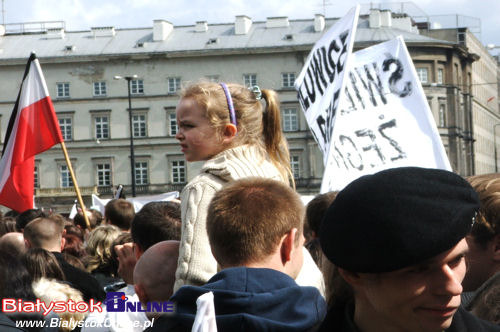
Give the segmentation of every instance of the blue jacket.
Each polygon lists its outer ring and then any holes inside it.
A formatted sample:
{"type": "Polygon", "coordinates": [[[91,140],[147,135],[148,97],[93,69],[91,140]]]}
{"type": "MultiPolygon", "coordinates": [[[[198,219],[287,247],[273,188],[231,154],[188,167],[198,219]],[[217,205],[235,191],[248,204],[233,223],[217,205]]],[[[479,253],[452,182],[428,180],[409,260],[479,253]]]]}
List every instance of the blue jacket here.
{"type": "Polygon", "coordinates": [[[164,317],[155,323],[154,330],[185,330],[190,331],[196,314],[196,299],[201,295],[209,291],[213,291],[217,327],[219,331],[308,331],[318,326],[324,318],[326,313],[326,303],[316,288],[298,286],[292,278],[285,274],[271,269],[237,267],[226,269],[216,274],[204,286],[183,286],[174,295],[171,300],[176,303],[176,314],[172,317],[164,317]]]}

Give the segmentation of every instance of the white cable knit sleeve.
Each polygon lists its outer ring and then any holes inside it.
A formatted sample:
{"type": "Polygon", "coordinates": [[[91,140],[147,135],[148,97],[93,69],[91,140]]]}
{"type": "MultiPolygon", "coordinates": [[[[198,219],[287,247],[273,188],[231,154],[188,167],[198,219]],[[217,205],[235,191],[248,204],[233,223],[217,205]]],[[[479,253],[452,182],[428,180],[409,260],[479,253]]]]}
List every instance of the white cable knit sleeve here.
{"type": "Polygon", "coordinates": [[[206,183],[199,182],[188,186],[183,191],[181,195],[181,208],[182,226],[181,241],[179,251],[179,257],[174,288],[174,292],[178,290],[182,285],[201,285],[206,283],[213,275],[217,273],[217,263],[211,252],[206,229],[206,220],[209,204],[218,189],[206,183]]]}

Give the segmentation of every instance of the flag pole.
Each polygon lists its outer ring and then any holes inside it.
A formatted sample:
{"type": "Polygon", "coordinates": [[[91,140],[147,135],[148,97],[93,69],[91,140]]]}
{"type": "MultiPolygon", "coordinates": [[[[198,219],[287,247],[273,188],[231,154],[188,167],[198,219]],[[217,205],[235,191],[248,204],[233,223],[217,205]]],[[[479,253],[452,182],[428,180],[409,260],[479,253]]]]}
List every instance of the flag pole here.
{"type": "Polygon", "coordinates": [[[90,232],[91,229],[89,220],[87,215],[85,206],[78,186],[76,179],[66,147],[64,141],[60,142],[66,162],[66,163],[70,172],[70,173],[77,196],[78,201],[82,209],[83,214],[86,225],[90,232]]]}

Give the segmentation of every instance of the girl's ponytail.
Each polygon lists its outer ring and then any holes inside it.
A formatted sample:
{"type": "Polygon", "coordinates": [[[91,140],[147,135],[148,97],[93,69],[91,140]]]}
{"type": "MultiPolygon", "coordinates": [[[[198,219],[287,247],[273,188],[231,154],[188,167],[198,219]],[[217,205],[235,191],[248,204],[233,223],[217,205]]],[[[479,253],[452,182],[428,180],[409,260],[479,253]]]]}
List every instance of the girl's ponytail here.
{"type": "Polygon", "coordinates": [[[287,143],[282,131],[281,124],[280,105],[275,91],[263,89],[262,92],[262,98],[266,101],[266,105],[262,119],[262,130],[264,138],[264,142],[265,148],[275,166],[277,166],[283,175],[286,180],[287,178],[294,188],[295,188],[294,178],[290,166],[290,157],[287,143]]]}

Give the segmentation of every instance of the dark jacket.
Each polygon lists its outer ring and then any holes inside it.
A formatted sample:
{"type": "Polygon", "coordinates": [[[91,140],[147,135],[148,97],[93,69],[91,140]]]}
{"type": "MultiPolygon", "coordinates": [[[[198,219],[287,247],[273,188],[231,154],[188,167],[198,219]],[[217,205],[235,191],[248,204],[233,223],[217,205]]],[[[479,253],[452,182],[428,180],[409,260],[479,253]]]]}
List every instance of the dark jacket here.
{"type": "Polygon", "coordinates": [[[16,323],[12,320],[6,315],[4,313],[0,312],[0,331],[11,332],[20,332],[25,331],[24,329],[16,327],[16,323]]]}
{"type": "MultiPolygon", "coordinates": [[[[479,319],[460,307],[459,308],[453,318],[452,324],[445,332],[487,332],[500,331],[500,327],[479,319]]],[[[330,310],[319,330],[320,331],[356,332],[361,332],[354,323],[353,319],[354,311],[354,307],[352,304],[347,306],[342,310],[330,310]]]]}
{"type": "Polygon", "coordinates": [[[82,292],[83,297],[84,301],[88,302],[91,298],[97,301],[104,301],[106,295],[103,289],[99,284],[97,280],[87,272],[77,268],[73,266],[66,262],[62,254],[58,252],[53,252],[61,267],[63,271],[67,281],[75,288],[82,292]]]}
{"type": "Polygon", "coordinates": [[[176,305],[176,314],[171,317],[165,316],[155,322],[154,327],[146,331],[190,331],[196,314],[196,301],[199,296],[209,291],[213,291],[217,327],[219,331],[307,331],[319,326],[326,313],[326,303],[316,288],[298,286],[292,278],[285,274],[275,270],[269,269],[237,267],[223,270],[211,278],[208,283],[200,287],[192,286],[182,286],[171,299],[176,305]]]}

